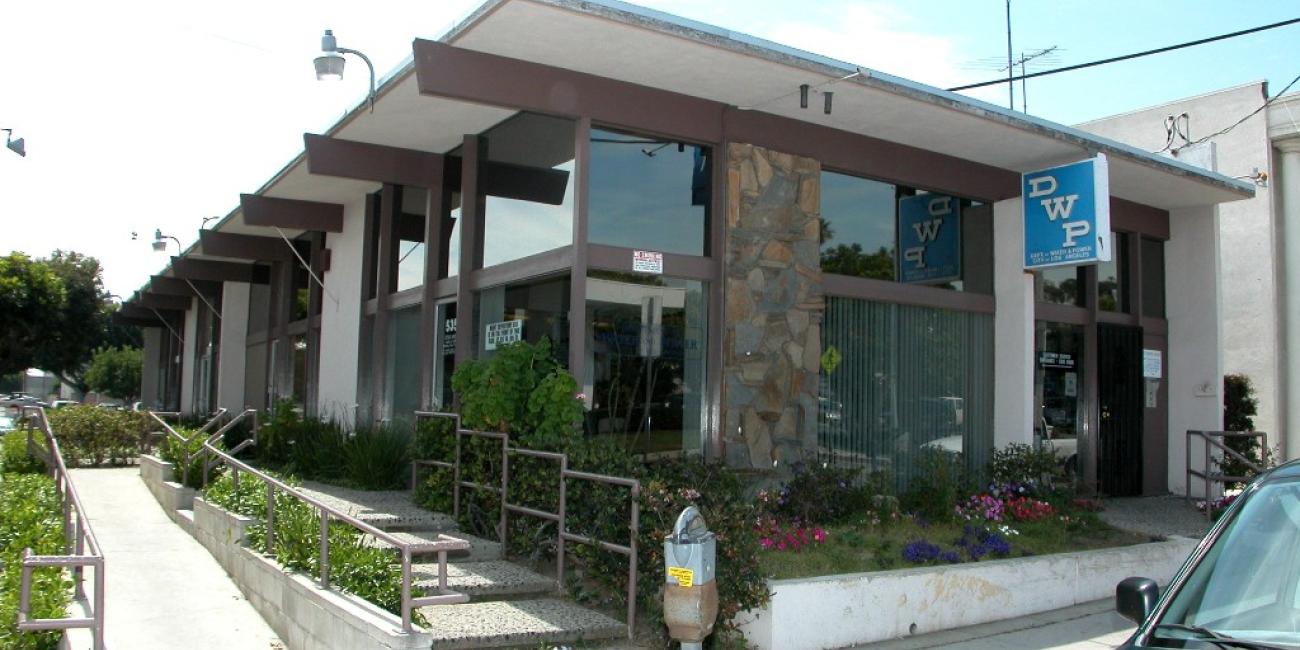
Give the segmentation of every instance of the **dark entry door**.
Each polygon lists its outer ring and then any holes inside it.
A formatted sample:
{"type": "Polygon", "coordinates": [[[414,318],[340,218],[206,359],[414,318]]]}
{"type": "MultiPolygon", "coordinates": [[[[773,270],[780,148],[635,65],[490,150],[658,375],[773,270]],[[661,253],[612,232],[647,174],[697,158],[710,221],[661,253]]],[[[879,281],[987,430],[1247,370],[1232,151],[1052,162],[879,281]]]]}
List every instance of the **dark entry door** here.
{"type": "Polygon", "coordinates": [[[1097,349],[1100,429],[1098,443],[1099,448],[1097,469],[1100,492],[1110,496],[1135,496],[1141,494],[1142,482],[1143,393],[1142,376],[1142,329],[1134,327],[1099,324],[1097,349]]]}

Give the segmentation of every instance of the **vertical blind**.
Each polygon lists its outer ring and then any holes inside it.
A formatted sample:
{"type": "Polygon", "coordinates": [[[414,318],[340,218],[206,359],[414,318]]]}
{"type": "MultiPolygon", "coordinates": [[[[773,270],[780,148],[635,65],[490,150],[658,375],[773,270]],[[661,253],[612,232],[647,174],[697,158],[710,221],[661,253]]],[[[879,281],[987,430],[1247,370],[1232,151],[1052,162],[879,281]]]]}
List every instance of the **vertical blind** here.
{"type": "Polygon", "coordinates": [[[821,374],[818,423],[819,459],[823,463],[892,476],[898,489],[904,489],[919,469],[920,458],[928,451],[960,455],[969,471],[983,471],[993,446],[993,320],[992,315],[881,303],[830,296],[823,326],[825,357],[821,374]]]}

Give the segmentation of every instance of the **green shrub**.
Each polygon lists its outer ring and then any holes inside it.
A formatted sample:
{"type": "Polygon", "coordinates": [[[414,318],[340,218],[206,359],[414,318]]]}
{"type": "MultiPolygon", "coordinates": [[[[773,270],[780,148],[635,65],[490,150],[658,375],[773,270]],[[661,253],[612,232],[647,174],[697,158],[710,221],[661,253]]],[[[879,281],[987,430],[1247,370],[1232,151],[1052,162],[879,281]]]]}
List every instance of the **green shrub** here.
{"type": "Polygon", "coordinates": [[[577,399],[577,384],[573,377],[555,360],[549,340],[544,337],[536,345],[521,341],[498,347],[492,359],[470,361],[459,365],[452,377],[452,386],[460,401],[463,426],[472,429],[519,434],[519,445],[536,449],[561,449],[576,439],[583,414],[582,402],[577,399]]]}
{"type": "MultiPolygon", "coordinates": [[[[28,432],[23,429],[16,429],[3,434],[2,444],[3,448],[0,466],[3,472],[22,473],[35,473],[44,471],[45,467],[43,462],[28,453],[28,432]]],[[[41,435],[34,433],[35,437],[41,435]]]]}
{"type": "Polygon", "coordinates": [[[330,482],[340,481],[347,476],[346,448],[350,438],[343,427],[333,422],[312,418],[304,418],[297,421],[292,431],[288,433],[289,443],[287,470],[305,478],[330,482]]]}
{"type": "Polygon", "coordinates": [[[947,521],[955,517],[955,506],[973,490],[961,456],[940,450],[923,450],[919,452],[916,462],[919,468],[901,500],[903,507],[931,521],[947,521]]]}
{"type": "Polygon", "coordinates": [[[405,488],[410,464],[409,446],[411,437],[403,426],[397,425],[377,425],[372,427],[359,427],[345,445],[343,454],[346,476],[349,484],[360,489],[371,490],[395,490],[405,488]]]}
{"type": "MultiPolygon", "coordinates": [[[[1224,375],[1224,430],[1229,431],[1254,431],[1255,426],[1253,418],[1257,413],[1258,401],[1255,397],[1255,390],[1248,376],[1239,374],[1224,375]]],[[[1260,439],[1252,437],[1226,437],[1223,441],[1226,446],[1249,459],[1252,464],[1267,468],[1273,464],[1271,449],[1261,448],[1260,439]]],[[[1218,462],[1219,471],[1225,475],[1250,477],[1256,474],[1249,464],[1225,453],[1222,460],[1218,462]]],[[[1226,488],[1241,487],[1241,483],[1225,484],[1226,488]]]]}
{"type": "Polygon", "coordinates": [[[303,424],[303,418],[295,409],[291,400],[282,399],[277,401],[271,411],[262,418],[258,433],[257,455],[260,462],[269,467],[282,468],[290,463],[292,446],[298,437],[303,424]]]}
{"type": "Polygon", "coordinates": [[[769,505],[770,512],[779,518],[803,524],[831,524],[840,523],[855,515],[864,513],[871,507],[874,483],[859,484],[859,472],[851,469],[814,465],[798,464],[793,475],[777,493],[769,505]]]}
{"type": "Polygon", "coordinates": [[[1064,467],[1051,450],[1024,444],[1014,443],[993,451],[988,471],[990,480],[996,484],[1020,483],[1032,486],[1034,490],[1043,494],[1049,494],[1063,488],[1067,483],[1067,476],[1064,467]]]}
{"type": "MultiPolygon", "coordinates": [[[[52,480],[43,474],[10,474],[0,477],[0,559],[0,648],[19,650],[51,650],[58,648],[61,632],[17,632],[16,621],[21,575],[21,555],[28,547],[36,554],[60,554],[64,552],[64,539],[59,499],[52,480]]],[[[70,597],[71,583],[59,568],[42,568],[33,572],[29,615],[36,618],[60,618],[65,616],[70,597]]]]}
{"type": "MultiPolygon", "coordinates": [[[[199,454],[208,435],[186,427],[175,427],[176,431],[188,439],[184,442],[170,435],[165,436],[158,446],[159,457],[165,462],[174,464],[176,468],[175,480],[189,487],[197,489],[203,487],[203,464],[212,458],[210,454],[199,454]]],[[[218,440],[216,445],[219,449],[222,444],[218,440]]]]}
{"type": "Polygon", "coordinates": [[[71,467],[80,465],[99,466],[107,463],[118,465],[124,464],[138,454],[143,432],[147,430],[147,415],[139,412],[121,411],[82,405],[72,405],[46,412],[51,428],[59,442],[65,462],[71,467]]]}

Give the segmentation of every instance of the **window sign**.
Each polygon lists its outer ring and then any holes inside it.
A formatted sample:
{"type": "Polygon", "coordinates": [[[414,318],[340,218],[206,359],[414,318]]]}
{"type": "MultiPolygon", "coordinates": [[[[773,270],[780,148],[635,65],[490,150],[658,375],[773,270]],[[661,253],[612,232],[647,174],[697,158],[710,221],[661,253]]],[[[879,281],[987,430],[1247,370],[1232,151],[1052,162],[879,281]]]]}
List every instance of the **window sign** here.
{"type": "Polygon", "coordinates": [[[443,328],[442,351],[443,355],[453,355],[455,350],[457,327],[457,321],[454,317],[445,319],[443,328]]]}
{"type": "Polygon", "coordinates": [[[900,199],[897,224],[899,278],[901,282],[924,284],[949,282],[961,279],[961,229],[959,200],[952,197],[934,194],[923,194],[900,199]]]}
{"type": "Polygon", "coordinates": [[[663,274],[663,253],[659,252],[635,250],[633,260],[633,271],[639,273],[663,274]]]}
{"type": "Polygon", "coordinates": [[[1040,353],[1039,358],[1039,364],[1041,368],[1051,368],[1072,370],[1075,369],[1075,360],[1072,354],[1059,352],[1051,352],[1045,351],[1040,353]]]}
{"type": "Polygon", "coordinates": [[[485,350],[495,350],[498,346],[522,340],[522,319],[490,323],[486,327],[486,335],[485,350]]]}
{"type": "Polygon", "coordinates": [[[1161,350],[1143,349],[1143,376],[1147,379],[1161,379],[1163,373],[1162,354],[1161,350]]]}
{"type": "Polygon", "coordinates": [[[1024,221],[1024,267],[1028,269],[1087,264],[1111,260],[1108,172],[1107,158],[1100,154],[1094,158],[1075,163],[1024,174],[1022,178],[1022,202],[1024,221]]]}

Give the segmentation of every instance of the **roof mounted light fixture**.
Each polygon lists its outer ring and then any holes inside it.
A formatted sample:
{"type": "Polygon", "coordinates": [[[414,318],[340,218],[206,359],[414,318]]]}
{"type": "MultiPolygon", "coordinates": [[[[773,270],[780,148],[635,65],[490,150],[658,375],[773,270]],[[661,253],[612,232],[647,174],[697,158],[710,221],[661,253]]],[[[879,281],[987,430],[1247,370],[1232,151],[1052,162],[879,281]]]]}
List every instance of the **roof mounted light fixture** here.
{"type": "Polygon", "coordinates": [[[13,139],[12,136],[13,129],[4,128],[6,129],[0,129],[6,132],[7,136],[6,141],[6,147],[24,158],[26,155],[24,138],[13,139]]]}
{"type": "Polygon", "coordinates": [[[174,237],[162,234],[160,229],[156,229],[154,240],[151,245],[153,250],[156,252],[165,252],[167,244],[166,240],[170,239],[175,242],[178,248],[178,255],[183,251],[183,247],[178,239],[174,237]]]}
{"type": "Polygon", "coordinates": [[[322,55],[314,59],[315,70],[318,80],[324,80],[337,81],[342,80],[345,66],[344,54],[352,54],[361,58],[368,68],[370,76],[370,85],[369,100],[370,110],[373,114],[376,88],[374,67],[368,57],[359,51],[338,47],[336,39],[331,30],[326,29],[321,41],[322,55]]]}
{"type": "Polygon", "coordinates": [[[210,216],[203,218],[201,223],[200,230],[204,229],[209,221],[222,219],[220,216],[210,216]]]}

